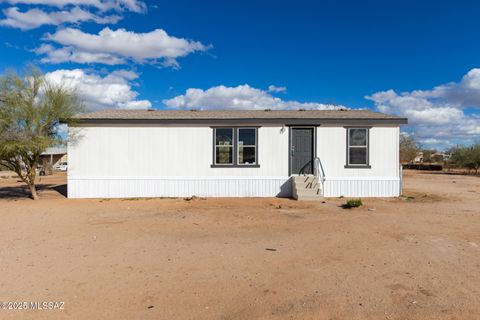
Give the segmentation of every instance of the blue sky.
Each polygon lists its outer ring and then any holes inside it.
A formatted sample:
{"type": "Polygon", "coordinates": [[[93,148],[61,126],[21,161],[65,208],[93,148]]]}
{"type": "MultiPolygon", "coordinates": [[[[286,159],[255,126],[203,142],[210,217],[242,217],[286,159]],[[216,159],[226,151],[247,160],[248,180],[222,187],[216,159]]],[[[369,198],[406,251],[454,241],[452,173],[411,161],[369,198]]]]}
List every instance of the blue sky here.
{"type": "Polygon", "coordinates": [[[52,80],[75,86],[91,108],[240,108],[330,108],[332,103],[353,108],[364,108],[407,116],[412,124],[403,129],[415,135],[424,145],[443,148],[459,143],[472,143],[480,138],[480,69],[480,35],[479,2],[470,1],[179,1],[96,0],[0,0],[0,73],[10,68],[22,70],[28,62],[37,64],[52,80]]]}

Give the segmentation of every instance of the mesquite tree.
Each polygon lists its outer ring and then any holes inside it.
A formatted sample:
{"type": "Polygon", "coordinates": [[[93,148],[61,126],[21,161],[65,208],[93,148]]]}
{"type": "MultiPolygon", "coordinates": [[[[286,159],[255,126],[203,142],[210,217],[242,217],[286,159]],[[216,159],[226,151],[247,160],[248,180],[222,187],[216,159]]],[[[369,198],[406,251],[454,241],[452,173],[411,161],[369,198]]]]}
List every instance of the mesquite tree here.
{"type": "Polygon", "coordinates": [[[33,199],[38,199],[35,183],[36,171],[39,164],[41,154],[49,147],[60,145],[66,142],[59,134],[58,129],[61,123],[67,124],[73,122],[73,116],[82,110],[82,105],[74,91],[63,86],[47,81],[43,75],[36,69],[30,68],[26,75],[22,77],[13,72],[0,77],[0,163],[5,167],[15,172],[29,188],[33,199]]]}

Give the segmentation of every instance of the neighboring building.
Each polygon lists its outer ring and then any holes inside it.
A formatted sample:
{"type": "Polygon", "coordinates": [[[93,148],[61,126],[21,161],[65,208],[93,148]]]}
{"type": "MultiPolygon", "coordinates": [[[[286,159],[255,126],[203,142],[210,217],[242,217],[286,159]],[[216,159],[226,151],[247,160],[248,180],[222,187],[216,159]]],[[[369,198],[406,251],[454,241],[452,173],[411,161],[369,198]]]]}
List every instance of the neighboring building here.
{"type": "Polygon", "coordinates": [[[450,160],[451,156],[450,154],[442,152],[431,151],[427,151],[426,154],[423,152],[418,152],[413,162],[416,163],[425,163],[423,162],[430,163],[442,163],[442,162],[450,160]]]}
{"type": "Polygon", "coordinates": [[[407,119],[364,110],[254,111],[221,111],[111,110],[79,115],[75,127],[69,127],[70,133],[78,134],[80,138],[68,148],[69,167],[68,178],[68,198],[159,197],[208,196],[217,197],[300,197],[308,187],[311,196],[390,197],[400,195],[401,182],[399,158],[399,125],[407,123],[407,119]]]}
{"type": "Polygon", "coordinates": [[[40,163],[44,166],[47,166],[54,167],[61,163],[67,162],[67,148],[65,147],[53,147],[51,148],[47,148],[41,155],[40,163]]]}
{"type": "Polygon", "coordinates": [[[424,156],[423,152],[418,152],[416,156],[413,161],[415,163],[423,163],[424,157],[424,156]]]}
{"type": "Polygon", "coordinates": [[[439,163],[450,160],[451,156],[452,155],[442,152],[434,152],[431,157],[435,162],[439,163]]]}

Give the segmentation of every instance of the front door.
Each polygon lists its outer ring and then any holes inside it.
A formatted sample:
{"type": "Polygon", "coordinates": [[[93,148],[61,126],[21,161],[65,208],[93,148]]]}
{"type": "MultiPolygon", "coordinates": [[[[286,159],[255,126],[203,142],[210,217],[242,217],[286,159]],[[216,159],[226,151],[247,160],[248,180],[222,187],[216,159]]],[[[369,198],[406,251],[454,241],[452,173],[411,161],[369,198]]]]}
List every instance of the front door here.
{"type": "Polygon", "coordinates": [[[291,131],[290,160],[291,170],[291,174],[313,174],[314,144],[314,128],[292,128],[291,131]]]}

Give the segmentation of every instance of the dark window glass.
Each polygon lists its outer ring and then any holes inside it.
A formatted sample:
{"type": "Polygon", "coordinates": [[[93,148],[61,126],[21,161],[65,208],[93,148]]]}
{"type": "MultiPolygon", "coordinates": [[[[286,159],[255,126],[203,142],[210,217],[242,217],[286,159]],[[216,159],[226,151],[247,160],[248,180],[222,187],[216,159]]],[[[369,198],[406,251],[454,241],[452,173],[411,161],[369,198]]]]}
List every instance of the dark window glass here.
{"type": "Polygon", "coordinates": [[[239,164],[254,164],[256,163],[255,154],[255,147],[247,147],[239,146],[239,151],[238,160],[239,164]]]}
{"type": "Polygon", "coordinates": [[[215,162],[217,164],[233,164],[233,128],[216,128],[215,131],[215,139],[216,143],[215,148],[215,155],[216,153],[215,162]]]}
{"type": "Polygon", "coordinates": [[[219,128],[215,130],[216,134],[216,145],[233,145],[233,129],[231,128],[219,128]]]}
{"type": "Polygon", "coordinates": [[[244,128],[240,128],[239,130],[238,128],[238,141],[239,145],[246,145],[255,146],[256,142],[256,129],[252,128],[247,128],[249,129],[244,128]]]}
{"type": "Polygon", "coordinates": [[[231,146],[217,146],[216,149],[216,164],[232,164],[233,162],[233,147],[231,146]]]}
{"type": "Polygon", "coordinates": [[[349,129],[350,141],[350,146],[366,146],[367,144],[367,129],[349,129]]]}
{"type": "Polygon", "coordinates": [[[238,164],[243,164],[247,165],[256,163],[256,128],[238,128],[238,139],[237,143],[238,153],[238,164]]]}
{"type": "Polygon", "coordinates": [[[214,160],[214,164],[221,165],[240,165],[245,166],[257,164],[256,154],[257,154],[257,128],[214,128],[214,142],[215,140],[214,151],[215,155],[214,160]]]}
{"type": "Polygon", "coordinates": [[[354,165],[366,165],[367,163],[367,148],[349,148],[349,164],[354,165]]]}

